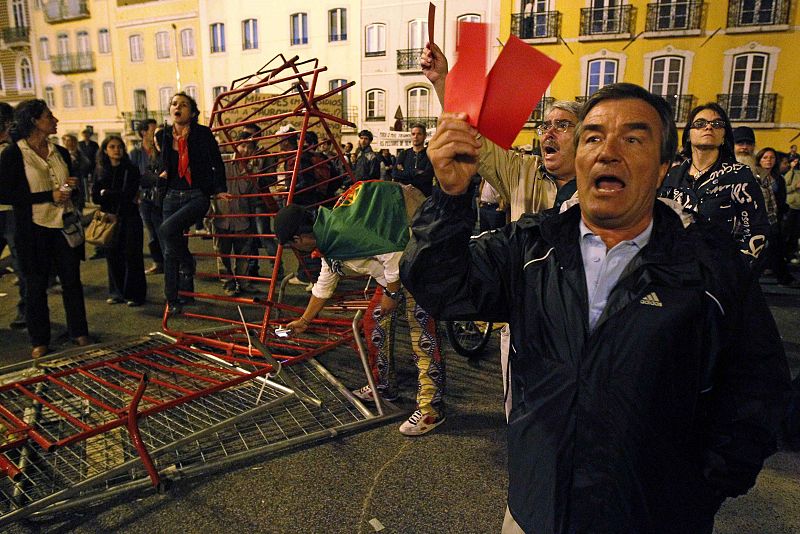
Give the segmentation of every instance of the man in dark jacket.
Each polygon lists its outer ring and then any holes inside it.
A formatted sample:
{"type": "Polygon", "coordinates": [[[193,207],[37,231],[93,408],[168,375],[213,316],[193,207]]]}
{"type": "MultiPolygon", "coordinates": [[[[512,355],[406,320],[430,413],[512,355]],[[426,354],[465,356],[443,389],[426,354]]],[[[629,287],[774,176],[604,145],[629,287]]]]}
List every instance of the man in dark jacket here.
{"type": "Polygon", "coordinates": [[[430,196],[432,191],[434,174],[432,166],[428,158],[425,145],[426,131],[425,125],[417,123],[411,126],[412,147],[401,152],[397,160],[395,168],[392,174],[393,178],[400,183],[412,185],[421,191],[426,196],[430,196]]]}
{"type": "Polygon", "coordinates": [[[355,181],[370,180],[376,180],[380,179],[380,162],[376,153],[372,150],[371,145],[373,138],[373,134],[368,130],[362,130],[359,134],[359,152],[353,168],[355,181]]]}
{"type": "Polygon", "coordinates": [[[558,215],[526,215],[518,222],[470,241],[474,220],[468,179],[474,174],[481,141],[462,115],[444,115],[428,150],[441,188],[426,201],[413,224],[413,236],[401,265],[401,279],[422,306],[439,319],[472,318],[509,322],[512,331],[511,372],[512,405],[509,420],[509,492],[504,532],[555,533],[588,532],[711,533],[715,515],[724,498],[744,494],[754,483],[764,459],[775,450],[775,435],[785,404],[789,378],[788,367],[776,327],[758,286],[730,238],[709,223],[691,222],[655,197],[675,151],[678,139],[667,102],[632,84],[611,84],[594,93],[581,111],[576,132],[576,168],[579,204],[558,215]]]}

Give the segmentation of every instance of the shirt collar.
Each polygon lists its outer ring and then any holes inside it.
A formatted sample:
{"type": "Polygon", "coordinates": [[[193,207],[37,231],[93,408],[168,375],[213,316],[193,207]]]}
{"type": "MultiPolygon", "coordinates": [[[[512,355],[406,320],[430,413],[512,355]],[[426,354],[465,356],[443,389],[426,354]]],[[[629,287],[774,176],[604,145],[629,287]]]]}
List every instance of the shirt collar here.
{"type": "MultiPolygon", "coordinates": [[[[622,240],[619,244],[629,243],[633,245],[638,249],[642,249],[646,245],[647,245],[651,236],[653,228],[653,221],[652,218],[647,227],[639,234],[632,239],[628,240],[622,240]]],[[[591,236],[597,237],[586,225],[581,217],[579,224],[580,231],[582,240],[591,236]]]]}

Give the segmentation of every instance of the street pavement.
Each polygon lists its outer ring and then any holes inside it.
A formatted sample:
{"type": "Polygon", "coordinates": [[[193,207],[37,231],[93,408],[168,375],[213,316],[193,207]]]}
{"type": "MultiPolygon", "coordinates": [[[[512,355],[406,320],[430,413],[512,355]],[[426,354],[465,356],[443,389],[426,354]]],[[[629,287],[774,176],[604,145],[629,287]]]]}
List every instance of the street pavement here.
{"type": "MultiPolygon", "coordinates": [[[[5,531],[17,533],[52,532],[186,533],[245,532],[284,533],[369,533],[381,528],[383,533],[499,533],[505,505],[506,475],[505,420],[502,409],[503,394],[499,369],[499,337],[496,333],[479,362],[470,362],[446,347],[448,420],[428,436],[407,438],[398,433],[399,420],[318,444],[270,454],[205,476],[175,481],[167,495],[146,491],[58,515],[19,522],[5,531]]],[[[781,450],[769,459],[754,488],[747,496],[727,501],[719,512],[715,532],[722,534],[772,534],[800,532],[800,453],[781,450]]],[[[149,303],[139,308],[107,304],[105,260],[84,261],[82,269],[90,331],[99,343],[106,343],[161,329],[163,276],[149,276],[149,303]]],[[[794,375],[800,372],[800,291],[780,288],[767,278],[762,286],[783,337],[794,375]]],[[[25,331],[9,330],[8,325],[13,318],[16,291],[11,274],[0,277],[0,366],[29,360],[30,349],[25,331]]],[[[363,385],[363,373],[351,348],[344,347],[321,357],[322,362],[351,389],[363,385]]],[[[398,363],[403,396],[397,404],[407,412],[413,410],[414,372],[403,327],[398,340],[398,363]]],[[[63,348],[73,347],[66,338],[64,315],[59,293],[50,296],[53,336],[63,348]]],[[[308,295],[300,287],[290,286],[289,302],[303,304],[308,295]]]]}

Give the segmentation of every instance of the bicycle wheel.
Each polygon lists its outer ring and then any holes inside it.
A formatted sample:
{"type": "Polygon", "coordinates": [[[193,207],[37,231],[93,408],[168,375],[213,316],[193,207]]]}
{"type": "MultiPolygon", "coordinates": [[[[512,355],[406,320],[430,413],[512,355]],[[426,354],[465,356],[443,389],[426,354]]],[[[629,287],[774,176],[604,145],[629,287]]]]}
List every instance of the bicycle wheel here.
{"type": "Polygon", "coordinates": [[[451,345],[457,353],[467,357],[474,357],[481,354],[488,342],[492,332],[492,323],[479,321],[447,321],[445,324],[446,333],[451,345]]]}

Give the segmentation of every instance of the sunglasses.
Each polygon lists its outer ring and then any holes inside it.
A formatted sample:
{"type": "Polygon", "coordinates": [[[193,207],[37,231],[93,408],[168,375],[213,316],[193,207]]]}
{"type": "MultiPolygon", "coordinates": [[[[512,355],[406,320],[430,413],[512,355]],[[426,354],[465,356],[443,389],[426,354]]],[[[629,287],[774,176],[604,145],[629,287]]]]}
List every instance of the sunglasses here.
{"type": "Polygon", "coordinates": [[[721,119],[716,119],[709,121],[705,119],[698,119],[691,123],[691,129],[704,129],[707,125],[711,125],[713,129],[722,129],[726,127],[727,122],[721,119]]]}

